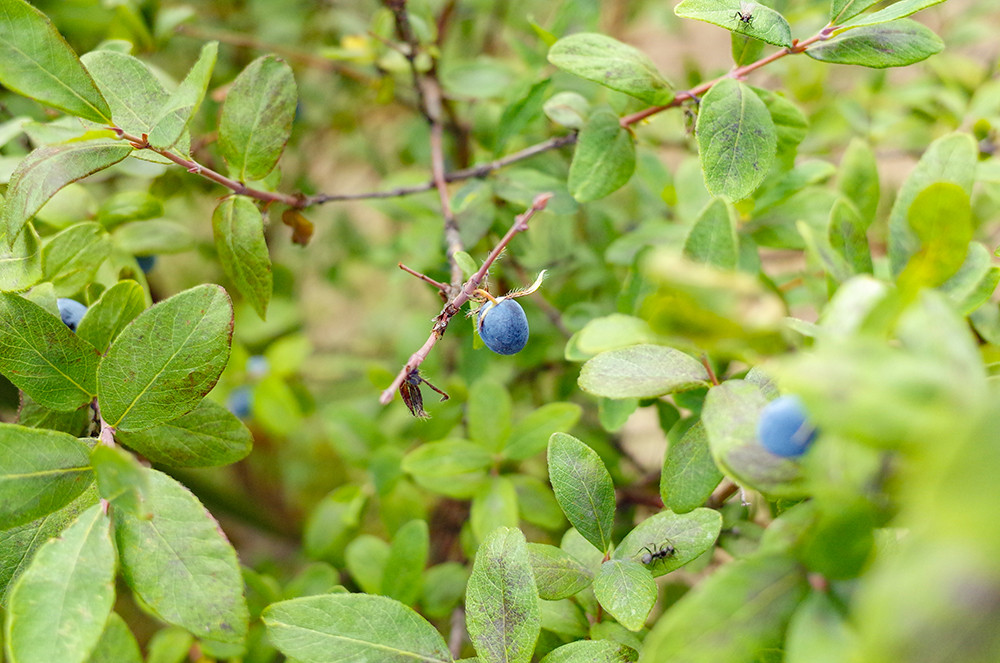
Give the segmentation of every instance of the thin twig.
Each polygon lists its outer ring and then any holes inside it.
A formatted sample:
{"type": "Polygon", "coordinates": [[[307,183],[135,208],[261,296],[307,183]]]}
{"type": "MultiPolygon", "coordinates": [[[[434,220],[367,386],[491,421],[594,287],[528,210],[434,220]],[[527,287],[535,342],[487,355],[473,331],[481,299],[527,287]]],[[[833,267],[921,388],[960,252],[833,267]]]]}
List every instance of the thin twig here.
{"type": "Polygon", "coordinates": [[[544,209],[551,197],[552,193],[542,193],[535,197],[531,207],[516,217],[511,227],[489,254],[480,269],[467,280],[457,294],[447,303],[436,318],[430,335],[421,348],[411,356],[390,385],[382,393],[379,400],[384,405],[391,402],[403,381],[420,366],[436,343],[443,335],[452,317],[456,315],[464,304],[471,299],[493,263],[517,234],[528,230],[528,221],[538,212],[544,209]]]}
{"type": "Polygon", "coordinates": [[[416,271],[401,263],[398,263],[398,267],[404,271],[436,287],[443,292],[445,292],[449,289],[448,285],[435,280],[422,273],[416,271]]]}
{"type": "Polygon", "coordinates": [[[465,638],[465,614],[462,608],[458,607],[453,610],[450,621],[450,630],[448,646],[453,658],[458,659],[461,654],[462,645],[465,638]]]}
{"type": "Polygon", "coordinates": [[[115,440],[114,436],[115,430],[112,426],[105,421],[101,413],[97,397],[90,403],[99,423],[100,428],[99,435],[99,440],[100,444],[110,447],[115,447],[115,440]]]}

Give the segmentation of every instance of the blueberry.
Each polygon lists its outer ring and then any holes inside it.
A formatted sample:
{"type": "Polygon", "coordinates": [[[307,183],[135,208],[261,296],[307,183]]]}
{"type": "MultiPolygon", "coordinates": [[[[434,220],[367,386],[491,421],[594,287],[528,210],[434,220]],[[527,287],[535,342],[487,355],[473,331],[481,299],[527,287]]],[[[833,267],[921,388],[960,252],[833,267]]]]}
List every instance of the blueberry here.
{"type": "Polygon", "coordinates": [[[807,414],[800,399],[792,394],[776,398],[762,409],[757,426],[757,436],[763,447],[775,455],[783,457],[798,457],[805,453],[815,438],[817,430],[807,419],[807,414]]]}
{"type": "Polygon", "coordinates": [[[156,255],[144,255],[142,256],[136,256],[136,260],[143,273],[149,273],[155,265],[156,261],[156,255]]]}
{"type": "Polygon", "coordinates": [[[226,408],[233,414],[242,419],[245,419],[249,417],[251,410],[253,395],[249,387],[244,385],[236,388],[231,391],[226,401],[226,408]]]}
{"type": "Polygon", "coordinates": [[[78,324],[88,309],[86,306],[72,299],[64,298],[58,298],[57,304],[61,320],[69,327],[71,331],[76,332],[78,324]]]}
{"type": "Polygon", "coordinates": [[[480,310],[478,317],[478,324],[479,334],[487,347],[498,354],[507,355],[515,354],[524,348],[528,340],[529,334],[528,322],[521,306],[512,299],[500,298],[496,304],[487,301],[480,310]]]}

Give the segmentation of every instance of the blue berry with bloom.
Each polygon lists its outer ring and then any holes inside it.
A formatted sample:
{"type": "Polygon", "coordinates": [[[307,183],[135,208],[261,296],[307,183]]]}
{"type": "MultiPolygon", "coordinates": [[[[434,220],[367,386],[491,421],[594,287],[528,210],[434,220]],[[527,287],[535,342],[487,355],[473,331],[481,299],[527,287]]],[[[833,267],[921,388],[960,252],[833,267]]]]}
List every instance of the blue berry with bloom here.
{"type": "Polygon", "coordinates": [[[800,399],[792,394],[776,398],[762,409],[757,426],[757,436],[762,446],[770,452],[778,456],[793,458],[803,455],[813,443],[818,431],[809,421],[804,407],[800,399]]]}
{"type": "Polygon", "coordinates": [[[530,287],[512,292],[497,299],[484,290],[478,288],[475,292],[486,300],[477,311],[477,330],[486,347],[498,354],[509,355],[518,353],[526,346],[529,336],[529,328],[524,309],[513,299],[534,293],[541,284],[545,275],[544,269],[530,287]]]}
{"type": "Polygon", "coordinates": [[[76,332],[79,323],[88,309],[88,307],[75,300],[67,298],[58,298],[57,304],[61,320],[71,331],[76,332]]]}

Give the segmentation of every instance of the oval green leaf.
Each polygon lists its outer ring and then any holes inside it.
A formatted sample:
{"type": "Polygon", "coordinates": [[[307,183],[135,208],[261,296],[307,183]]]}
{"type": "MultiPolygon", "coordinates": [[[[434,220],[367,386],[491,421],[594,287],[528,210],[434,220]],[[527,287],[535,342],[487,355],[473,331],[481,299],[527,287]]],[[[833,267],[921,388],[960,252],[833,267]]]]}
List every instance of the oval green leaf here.
{"type": "Polygon", "coordinates": [[[56,538],[52,539],[39,549],[29,566],[12,587],[7,608],[6,644],[13,663],[26,663],[56,661],[63,663],[84,663],[99,641],[115,598],[114,584],[116,555],[110,532],[110,522],[101,505],[92,505],[56,538]]]}
{"type": "Polygon", "coordinates": [[[404,457],[401,464],[402,470],[412,475],[416,482],[429,490],[455,498],[472,498],[486,477],[485,471],[492,463],[492,455],[481,446],[464,440],[443,440],[425,444],[413,450],[404,457]]]}
{"type": "Polygon", "coordinates": [[[132,152],[131,146],[120,141],[101,139],[58,144],[37,149],[22,160],[10,178],[7,191],[7,200],[3,210],[3,225],[0,229],[8,247],[16,239],[26,223],[57,191],[69,184],[121,161],[132,152]]]}
{"type": "Polygon", "coordinates": [[[93,480],[93,473],[89,465],[89,450],[86,445],[68,434],[47,430],[28,428],[12,424],[0,423],[0,529],[7,529],[24,524],[60,509],[81,494],[93,480]]]}
{"type": "Polygon", "coordinates": [[[548,447],[548,466],[549,476],[556,498],[568,519],[582,536],[602,552],[608,552],[612,545],[612,529],[616,504],[613,481],[599,455],[587,445],[572,436],[562,433],[554,433],[550,439],[548,447]]]}
{"type": "Polygon", "coordinates": [[[235,550],[224,536],[215,520],[190,491],[170,477],[155,470],[149,470],[149,485],[145,505],[152,514],[152,518],[140,518],[119,509],[114,512],[117,543],[124,579],[136,594],[165,621],[183,627],[198,637],[231,643],[241,642],[247,635],[249,614],[243,592],[243,582],[235,550]]]}
{"type": "Polygon", "coordinates": [[[656,601],[657,595],[657,586],[647,569],[641,564],[632,560],[613,559],[602,563],[593,583],[595,596],[602,606],[622,625],[632,631],[638,631],[642,629],[656,601]]]}
{"type": "Polygon", "coordinates": [[[749,197],[764,180],[770,169],[777,148],[777,137],[774,123],[766,105],[749,87],[737,81],[727,78],[714,85],[702,100],[696,127],[696,133],[706,186],[713,195],[734,202],[749,197]]]}
{"type": "Polygon", "coordinates": [[[646,54],[633,47],[605,35],[592,33],[579,33],[559,39],[550,49],[548,59],[552,64],[568,72],[637,98],[653,105],[665,104],[673,99],[671,84],[666,80],[646,54]]]}
{"type": "Polygon", "coordinates": [[[37,304],[15,294],[0,292],[0,373],[42,406],[59,411],[72,411],[91,401],[96,390],[97,351],[70,331],[62,321],[37,304]]]}
{"type": "Polygon", "coordinates": [[[712,459],[703,424],[699,420],[677,441],[671,441],[665,457],[660,482],[660,494],[665,506],[677,513],[686,513],[705,503],[723,477],[712,459]]]}
{"type": "Polygon", "coordinates": [[[250,453],[253,441],[252,434],[241,421],[224,407],[205,398],[191,412],[157,426],[138,432],[119,431],[116,436],[119,442],[137,451],[153,462],[172,467],[209,467],[227,465],[242,459],[250,453]]]}
{"type": "Polygon", "coordinates": [[[9,89],[76,116],[101,124],[108,124],[111,119],[111,112],[105,100],[71,48],[44,14],[23,0],[0,0],[0,82],[9,89]]]}
{"type": "Polygon", "coordinates": [[[272,292],[272,270],[270,257],[264,234],[262,214],[252,200],[244,196],[231,196],[226,198],[217,206],[212,218],[213,233],[220,263],[226,273],[262,319],[266,318],[266,311],[272,292]]]}
{"type": "Polygon", "coordinates": [[[429,554],[429,532],[427,522],[416,518],[406,523],[394,535],[384,567],[381,593],[406,605],[415,603],[420,594],[422,576],[429,554]]]}
{"type": "Polygon", "coordinates": [[[569,643],[553,650],[542,659],[541,663],[634,663],[638,657],[638,652],[629,646],[605,639],[598,640],[583,640],[569,643]]]}
{"type": "MultiPolygon", "coordinates": [[[[860,14],[842,24],[841,27],[857,27],[885,23],[906,17],[921,10],[945,1],[943,0],[902,0],[878,11],[865,14],[860,14]]],[[[876,3],[865,3],[870,6],[876,3]]]]}
{"type": "Polygon", "coordinates": [[[272,604],[261,614],[270,642],[287,656],[303,663],[349,663],[359,661],[378,661],[382,663],[449,663],[453,660],[443,639],[436,629],[413,610],[395,600],[384,597],[364,594],[329,594],[294,599],[272,604]]]}
{"type": "Polygon", "coordinates": [[[109,424],[117,429],[135,431],[153,427],[191,411],[216,383],[228,360],[233,326],[232,304],[224,289],[215,285],[201,285],[173,296],[151,307],[130,323],[113,342],[98,369],[98,394],[102,415],[109,424]]]}
{"type": "Polygon", "coordinates": [[[578,202],[586,202],[603,198],[626,184],[635,170],[635,143],[631,133],[620,125],[619,118],[610,109],[602,108],[594,111],[579,135],[569,173],[567,185],[570,193],[578,202]]]}
{"type": "Polygon", "coordinates": [[[821,42],[805,51],[812,59],[837,64],[858,65],[874,68],[883,68],[905,66],[921,61],[941,51],[945,44],[933,31],[919,23],[908,19],[901,19],[885,24],[873,25],[847,31],[825,42],[821,42]]]}
{"type": "Polygon", "coordinates": [[[573,557],[559,548],[547,544],[528,543],[527,548],[537,587],[539,598],[546,600],[557,600],[570,597],[592,584],[594,574],[573,557]]]}
{"type": "Polygon", "coordinates": [[[609,398],[648,398],[707,385],[709,377],[703,365],[689,356],[675,349],[663,346],[642,344],[601,353],[584,364],[578,382],[581,389],[592,394],[609,398]]]}
{"type": "Polygon", "coordinates": [[[118,283],[104,291],[98,301],[89,307],[77,328],[77,335],[97,349],[102,354],[106,352],[111,343],[126,326],[146,308],[146,295],[141,285],[132,280],[125,280],[118,283]]]}
{"type": "Polygon", "coordinates": [[[293,74],[288,64],[272,54],[253,61],[236,79],[229,90],[221,114],[219,129],[219,147],[233,174],[242,181],[257,180],[266,176],[276,165],[290,134],[296,106],[297,92],[293,74]]]}
{"type": "Polygon", "coordinates": [[[538,596],[524,536],[519,529],[499,528],[492,532],[478,549],[466,593],[466,619],[468,633],[481,663],[528,663],[531,659],[541,628],[538,596]]]}

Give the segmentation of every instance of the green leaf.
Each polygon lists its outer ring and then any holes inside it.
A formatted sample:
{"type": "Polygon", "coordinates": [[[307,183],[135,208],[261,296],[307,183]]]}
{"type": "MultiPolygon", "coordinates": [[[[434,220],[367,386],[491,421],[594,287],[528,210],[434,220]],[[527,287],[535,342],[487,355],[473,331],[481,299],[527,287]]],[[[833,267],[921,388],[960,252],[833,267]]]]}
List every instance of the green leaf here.
{"type": "MultiPolygon", "coordinates": [[[[110,105],[113,122],[117,127],[130,134],[139,137],[151,133],[160,115],[170,100],[170,95],[161,83],[157,75],[142,61],[126,53],[103,49],[99,49],[85,54],[81,59],[110,105]]],[[[139,150],[134,153],[135,158],[161,164],[171,164],[170,160],[150,150],[139,150]]],[[[176,146],[178,152],[185,154],[189,152],[190,137],[185,134],[176,146]]]]}
{"type": "Polygon", "coordinates": [[[223,535],[217,523],[197,499],[185,487],[166,475],[149,469],[149,488],[146,505],[152,513],[151,519],[139,518],[120,510],[114,512],[117,542],[123,577],[132,590],[163,620],[185,628],[198,637],[233,643],[241,642],[248,632],[248,612],[243,593],[243,583],[235,551],[223,535]]]}
{"type": "Polygon", "coordinates": [[[971,195],[977,160],[977,150],[975,140],[967,133],[956,132],[937,139],[929,145],[916,167],[907,178],[898,193],[890,213],[888,251],[893,274],[897,275],[901,272],[911,256],[919,249],[920,241],[911,228],[908,216],[913,203],[919,193],[936,182],[951,182],[961,187],[967,194],[971,195]]]}
{"type": "Polygon", "coordinates": [[[579,33],[559,39],[549,50],[548,59],[552,64],[568,72],[637,98],[651,105],[666,104],[674,98],[671,86],[644,52],[605,35],[592,33],[579,33]]]}
{"type": "Polygon", "coordinates": [[[170,97],[149,134],[149,143],[154,147],[168,149],[174,146],[181,137],[204,98],[216,61],[219,43],[213,41],[204,45],[198,59],[185,78],[170,97]]]}
{"type": "Polygon", "coordinates": [[[295,112],[297,94],[295,82],[291,69],[285,62],[273,55],[267,55],[255,60],[243,70],[231,86],[222,109],[219,127],[219,147],[232,173],[242,181],[263,179],[275,166],[289,137],[295,112]]]}
{"type": "Polygon", "coordinates": [[[738,67],[746,65],[759,60],[762,56],[766,43],[737,30],[731,32],[731,52],[734,65],[738,67]]]}
{"type": "Polygon", "coordinates": [[[115,245],[121,250],[134,255],[148,255],[180,253],[193,249],[196,245],[195,239],[188,228],[180,224],[162,219],[156,219],[122,224],[114,229],[111,236],[115,245]]]}
{"type": "Polygon", "coordinates": [[[98,358],[96,350],[69,330],[61,320],[38,305],[14,294],[0,292],[0,371],[14,384],[42,406],[59,411],[75,410],[92,399],[96,389],[96,373],[98,358]]]}
{"type": "Polygon", "coordinates": [[[638,657],[638,651],[626,645],[604,639],[574,641],[561,646],[548,653],[540,663],[634,663],[638,657]]]}
{"type": "Polygon", "coordinates": [[[523,460],[535,456],[546,448],[549,437],[556,432],[569,430],[576,424],[582,413],[582,408],[574,403],[562,402],[547,403],[533,411],[514,425],[503,451],[504,458],[511,460],[523,460]]]}
{"type": "Polygon", "coordinates": [[[468,579],[469,573],[465,565],[457,562],[445,562],[432,567],[425,572],[422,584],[423,590],[420,602],[424,613],[433,618],[442,618],[450,615],[463,599],[468,579]]]}
{"type": "Polygon", "coordinates": [[[77,328],[77,335],[97,349],[101,354],[105,353],[113,341],[126,326],[146,308],[146,296],[142,286],[132,280],[124,280],[117,283],[103,292],[98,300],[88,309],[77,328]]]}
{"type": "Polygon", "coordinates": [[[514,485],[517,495],[517,502],[521,518],[526,521],[548,530],[563,531],[566,525],[566,520],[550,486],[547,482],[525,474],[519,473],[507,475],[514,485]]]}
{"type": "Polygon", "coordinates": [[[111,111],[92,80],[71,48],[44,14],[23,0],[0,0],[0,82],[7,88],[78,117],[102,124],[110,123],[111,111]]]}
{"type": "Polygon", "coordinates": [[[656,397],[669,393],[687,390],[707,384],[709,376],[701,363],[678,350],[664,346],[642,344],[601,353],[583,365],[578,382],[581,389],[592,394],[609,398],[639,398],[656,397]]]}
{"type": "Polygon", "coordinates": [[[691,229],[684,243],[684,255],[693,260],[712,265],[721,269],[735,269],[738,262],[739,250],[736,228],[736,214],[734,209],[721,200],[715,199],[704,209],[691,229]]]}
{"type": "Polygon", "coordinates": [[[844,32],[827,41],[816,44],[805,51],[812,59],[837,64],[858,65],[874,68],[883,68],[905,66],[921,61],[941,51],[945,44],[933,31],[919,23],[908,19],[900,19],[891,23],[868,26],[844,32]]]}
{"type": "Polygon", "coordinates": [[[614,559],[603,563],[593,581],[595,596],[608,613],[629,630],[638,631],[643,628],[646,620],[656,601],[657,595],[657,586],[647,569],[637,561],[614,559]]]}
{"type": "Polygon", "coordinates": [[[31,428],[54,430],[67,433],[75,437],[82,437],[88,433],[93,416],[93,410],[88,406],[84,406],[74,411],[60,412],[45,408],[39,405],[27,395],[22,392],[17,424],[31,428]]]}
{"type": "Polygon", "coordinates": [[[77,293],[92,281],[98,269],[109,254],[111,241],[101,225],[95,222],[84,222],[75,224],[53,236],[44,246],[42,256],[44,278],[53,284],[57,296],[64,297],[77,293]]]}
{"type": "Polygon", "coordinates": [[[364,594],[330,594],[293,599],[270,605],[262,614],[269,641],[284,654],[302,663],[348,663],[367,660],[383,663],[449,663],[453,661],[444,640],[435,628],[412,609],[389,598],[364,594]]]}
{"type": "Polygon", "coordinates": [[[517,491],[509,478],[502,476],[495,476],[490,479],[488,483],[484,484],[473,498],[470,509],[470,521],[473,533],[478,541],[483,541],[491,531],[499,527],[517,527],[519,512],[517,491]]]}
{"type": "Polygon", "coordinates": [[[51,538],[56,536],[71,523],[85,510],[98,502],[99,498],[96,486],[92,485],[74,500],[60,509],[34,521],[8,529],[0,530],[0,605],[5,605],[7,596],[13,583],[27,568],[37,550],[51,538]]]}
{"type": "Polygon", "coordinates": [[[38,235],[31,224],[27,224],[27,228],[16,236],[12,246],[8,246],[8,242],[0,241],[0,292],[15,292],[24,291],[39,282],[42,278],[41,242],[38,235]]]}
{"type": "Polygon", "coordinates": [[[469,635],[481,663],[528,663],[531,659],[541,626],[537,592],[524,537],[519,529],[498,528],[483,542],[477,551],[466,595],[466,620],[469,635]]]}
{"type": "Polygon", "coordinates": [[[472,497],[486,477],[485,471],[492,463],[492,455],[481,446],[464,440],[443,440],[422,445],[410,452],[403,458],[401,466],[404,471],[412,475],[418,484],[429,490],[458,499],[467,499],[472,497]]]}
{"type": "Polygon", "coordinates": [[[304,542],[305,553],[312,558],[328,560],[338,566],[343,565],[343,553],[346,542],[355,534],[360,524],[363,511],[367,502],[367,496],[357,484],[345,484],[336,488],[323,498],[313,509],[305,525],[304,542]]]}
{"type": "Polygon", "coordinates": [[[902,0],[878,11],[866,14],[860,14],[840,24],[840,27],[857,27],[885,23],[906,17],[916,12],[943,2],[945,0],[902,0]]]}
{"type": "Polygon", "coordinates": [[[841,22],[854,17],[874,5],[879,3],[882,0],[833,0],[831,8],[830,17],[831,25],[836,25],[841,22]]]}
{"type": "Polygon", "coordinates": [[[699,421],[689,429],[680,440],[670,443],[664,460],[660,483],[660,493],[665,507],[679,513],[686,513],[705,503],[723,476],[716,466],[711,456],[707,438],[703,424],[699,421]]]}
{"type": "Polygon", "coordinates": [[[612,546],[612,531],[616,502],[612,479],[599,455],[587,445],[572,436],[562,433],[554,433],[550,439],[548,449],[548,464],[549,476],[556,498],[567,517],[580,534],[599,550],[606,553],[612,546]]]}
{"type": "Polygon", "coordinates": [[[922,286],[937,287],[955,274],[964,262],[973,233],[972,213],[969,195],[961,186],[950,182],[939,182],[929,186],[916,196],[907,215],[910,226],[921,247],[911,258],[897,280],[901,289],[907,292],[922,286]]]}
{"type": "Polygon", "coordinates": [[[594,574],[573,557],[559,548],[544,544],[528,543],[527,548],[536,583],[539,598],[546,600],[557,600],[569,597],[591,585],[594,574]]]}
{"type": "Polygon", "coordinates": [[[727,78],[714,85],[702,99],[696,129],[698,144],[706,186],[713,195],[734,202],[749,197],[764,180],[769,171],[776,152],[777,138],[774,123],[766,105],[749,87],[737,81],[727,78]]]}
{"type": "Polygon", "coordinates": [[[658,621],[644,642],[644,661],[651,663],[757,663],[765,650],[780,647],[787,622],[808,590],[804,572],[794,561],[782,556],[760,556],[730,563],[715,572],[680,599],[658,621]]]}
{"type": "Polygon", "coordinates": [[[233,324],[232,304],[226,292],[219,286],[207,284],[184,291],[147,309],[128,325],[114,341],[100,364],[98,372],[98,393],[102,416],[114,428],[128,431],[138,431],[158,425],[191,411],[215,384],[228,360],[233,324]]]}
{"type": "Polygon", "coordinates": [[[12,424],[0,423],[0,528],[6,529],[23,524],[60,509],[81,494],[93,480],[93,474],[89,466],[89,450],[87,446],[68,434],[52,431],[29,428],[12,424]]]}
{"type": "Polygon", "coordinates": [[[7,202],[3,210],[3,226],[0,230],[7,246],[11,246],[27,222],[55,193],[68,184],[106,168],[122,160],[132,152],[131,146],[116,140],[98,139],[59,144],[36,149],[22,160],[10,178],[7,190],[7,202]]]}
{"type": "Polygon", "coordinates": [[[97,219],[103,226],[109,230],[125,222],[157,218],[163,215],[164,211],[163,203],[160,199],[145,191],[135,190],[126,190],[113,194],[102,202],[98,210],[97,219]]]}
{"type": "Polygon", "coordinates": [[[533,84],[524,95],[505,108],[498,124],[494,152],[494,156],[500,156],[505,146],[510,139],[523,133],[530,122],[538,117],[542,108],[544,95],[550,83],[550,79],[544,79],[533,84]]]}
{"type": "Polygon", "coordinates": [[[867,141],[856,137],[850,142],[841,159],[837,187],[840,192],[853,203],[863,222],[865,230],[870,226],[875,217],[878,207],[880,195],[878,164],[874,153],[867,141]]]}
{"type": "Polygon", "coordinates": [[[117,509],[122,509],[137,517],[150,517],[143,504],[148,490],[148,471],[133,455],[118,447],[112,447],[100,443],[92,450],[90,458],[95,472],[101,497],[117,509]]]}
{"type": "Polygon", "coordinates": [[[856,644],[856,637],[846,619],[831,597],[824,593],[813,592],[800,604],[790,621],[785,643],[785,662],[790,663],[844,663],[846,653],[853,651],[856,644]]]}
{"type": "Polygon", "coordinates": [[[389,554],[389,544],[375,536],[368,534],[361,534],[347,545],[344,554],[347,569],[359,587],[368,594],[377,594],[382,591],[382,581],[385,567],[389,554]]]}
{"type": "Polygon", "coordinates": [[[511,432],[512,403],[509,393],[500,383],[487,379],[480,379],[473,383],[469,391],[466,418],[469,438],[493,453],[502,449],[511,432]]]}
{"type": "Polygon", "coordinates": [[[597,611],[599,607],[591,591],[585,600],[582,593],[579,598],[587,602],[579,604],[567,599],[556,601],[538,601],[543,632],[541,638],[543,647],[548,637],[546,632],[558,635],[562,639],[581,639],[586,637],[588,633],[588,621],[582,605],[588,605],[592,611],[597,611]]]}
{"type": "Polygon", "coordinates": [[[137,642],[124,620],[117,613],[112,612],[109,617],[99,640],[86,663],[142,663],[142,656],[137,642]]]}
{"type": "Polygon", "coordinates": [[[421,581],[429,554],[429,533],[427,521],[416,519],[408,522],[398,530],[392,540],[384,569],[382,583],[382,593],[387,596],[407,605],[413,605],[421,593],[421,581]]]}
{"type": "Polygon", "coordinates": [[[633,135],[620,125],[618,116],[608,108],[599,108],[592,113],[586,125],[580,132],[571,165],[567,185],[570,193],[577,202],[586,202],[603,198],[626,184],[635,170],[635,145],[633,135]]]}
{"type": "Polygon", "coordinates": [[[217,207],[212,218],[213,233],[220,263],[226,273],[234,282],[262,319],[266,318],[266,311],[272,292],[272,273],[270,257],[263,230],[263,216],[252,200],[244,196],[231,196],[224,199],[217,207]]]}
{"type": "Polygon", "coordinates": [[[550,120],[567,128],[579,130],[586,124],[587,118],[590,114],[590,105],[586,98],[575,92],[559,92],[548,99],[543,106],[543,111],[550,120]]]}
{"type": "Polygon", "coordinates": [[[39,549],[29,566],[13,585],[9,595],[6,627],[7,647],[12,663],[50,662],[83,663],[98,643],[115,599],[114,583],[116,556],[110,532],[110,522],[101,505],[94,505],[84,512],[57,538],[51,540],[39,549]]]}
{"type": "Polygon", "coordinates": [[[649,323],[637,317],[616,313],[590,320],[580,331],[576,332],[567,344],[566,351],[566,359],[570,361],[584,361],[603,352],[640,344],[655,343],[658,337],[650,328],[649,323]]]}
{"type": "Polygon", "coordinates": [[[641,562],[642,555],[650,551],[658,551],[665,543],[674,547],[674,554],[652,561],[644,567],[655,577],[659,577],[685,565],[710,550],[718,537],[722,526],[722,516],[717,510],[698,508],[686,514],[675,514],[668,510],[661,511],[639,523],[619,544],[613,555],[614,559],[641,562]]]}
{"type": "Polygon", "coordinates": [[[967,256],[958,272],[940,287],[941,291],[945,292],[962,315],[968,315],[984,304],[990,297],[1000,281],[1000,268],[992,264],[988,249],[979,242],[970,242],[967,256]]]}
{"type": "Polygon", "coordinates": [[[828,238],[831,247],[843,260],[848,267],[851,274],[872,273],[873,265],[866,232],[867,224],[862,219],[852,204],[843,198],[839,198],[831,210],[828,238]]]}
{"type": "Polygon", "coordinates": [[[756,437],[756,426],[760,411],[767,402],[757,385],[739,380],[729,380],[711,389],[707,395],[702,413],[702,419],[707,435],[712,455],[718,467],[738,482],[759,490],[766,495],[780,497],[795,497],[801,495],[803,479],[800,466],[795,461],[772,454],[762,447],[756,437]]]}
{"type": "Polygon", "coordinates": [[[790,47],[792,43],[790,26],[785,18],[776,11],[757,3],[741,2],[741,0],[683,0],[674,7],[674,13],[681,18],[689,18],[710,23],[737,33],[743,34],[777,46],[790,47]],[[738,16],[737,12],[748,13],[753,17],[746,23],[738,16]]]}
{"type": "Polygon", "coordinates": [[[138,432],[119,431],[116,436],[119,442],[137,451],[153,462],[172,467],[211,467],[231,464],[247,456],[252,448],[253,436],[241,421],[224,407],[205,398],[191,412],[157,426],[138,432]]]}
{"type": "MultiPolygon", "coordinates": [[[[753,91],[765,103],[775,126],[777,140],[776,159],[790,170],[794,167],[797,148],[807,134],[809,126],[808,120],[804,112],[794,103],[785,97],[772,91],[752,86],[753,91]]],[[[761,211],[760,200],[755,208],[755,213],[761,211]]],[[[796,191],[802,188],[799,186],[796,191]]]]}

